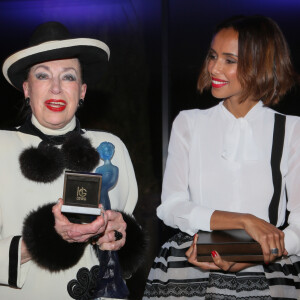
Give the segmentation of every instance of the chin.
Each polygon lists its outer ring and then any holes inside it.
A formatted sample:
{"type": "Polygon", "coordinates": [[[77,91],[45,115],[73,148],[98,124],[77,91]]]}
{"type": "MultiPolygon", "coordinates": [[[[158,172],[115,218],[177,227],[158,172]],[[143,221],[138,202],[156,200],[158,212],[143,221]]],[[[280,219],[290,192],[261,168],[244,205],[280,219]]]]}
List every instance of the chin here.
{"type": "Polygon", "coordinates": [[[220,93],[212,91],[211,93],[213,97],[217,98],[218,99],[224,99],[227,97],[224,95],[220,95],[220,93]]]}

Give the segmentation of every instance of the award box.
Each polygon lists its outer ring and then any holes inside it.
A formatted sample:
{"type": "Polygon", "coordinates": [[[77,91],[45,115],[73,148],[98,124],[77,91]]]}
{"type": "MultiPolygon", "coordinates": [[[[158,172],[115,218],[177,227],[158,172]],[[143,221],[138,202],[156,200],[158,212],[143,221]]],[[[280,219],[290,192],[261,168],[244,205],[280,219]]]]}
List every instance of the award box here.
{"type": "Polygon", "coordinates": [[[243,230],[237,229],[232,230],[217,230],[210,232],[198,231],[197,251],[198,261],[206,262],[213,261],[211,256],[211,252],[215,250],[219,253],[224,260],[235,262],[259,262],[263,261],[263,256],[261,247],[259,243],[254,240],[243,230]]]}
{"type": "Polygon", "coordinates": [[[95,217],[101,214],[101,209],[98,207],[100,202],[101,187],[102,179],[102,175],[95,173],[85,173],[66,171],[65,174],[64,180],[63,203],[61,211],[73,222],[78,223],[88,223],[95,219],[95,217]]]}

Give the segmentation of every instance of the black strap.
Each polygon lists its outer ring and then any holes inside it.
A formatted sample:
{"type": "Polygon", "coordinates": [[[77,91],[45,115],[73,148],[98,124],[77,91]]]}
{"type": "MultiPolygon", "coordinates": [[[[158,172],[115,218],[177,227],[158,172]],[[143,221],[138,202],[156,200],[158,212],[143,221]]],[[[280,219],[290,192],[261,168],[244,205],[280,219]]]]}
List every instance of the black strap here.
{"type": "Polygon", "coordinates": [[[8,272],[9,274],[8,279],[8,283],[10,286],[17,287],[18,267],[18,251],[19,243],[21,236],[14,236],[12,239],[10,246],[9,253],[9,268],[8,272]]]}
{"type": "Polygon", "coordinates": [[[269,208],[269,215],[270,223],[276,226],[278,218],[278,209],[280,198],[282,186],[282,175],[280,170],[280,166],[282,155],[284,142],[285,130],[286,116],[279,114],[275,114],[273,140],[271,159],[271,165],[273,182],[274,190],[273,196],[269,208]]]}

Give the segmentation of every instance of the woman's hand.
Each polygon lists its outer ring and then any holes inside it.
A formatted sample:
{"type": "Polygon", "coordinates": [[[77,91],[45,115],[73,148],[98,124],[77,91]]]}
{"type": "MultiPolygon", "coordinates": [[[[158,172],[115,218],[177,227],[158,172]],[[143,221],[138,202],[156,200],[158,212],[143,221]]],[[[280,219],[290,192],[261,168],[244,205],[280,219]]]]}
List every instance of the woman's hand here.
{"type": "Polygon", "coordinates": [[[75,224],[70,222],[66,216],[61,213],[61,208],[63,203],[62,199],[59,199],[58,203],[53,206],[52,211],[54,215],[55,221],[55,229],[60,236],[65,240],[70,243],[75,242],[86,242],[92,237],[96,235],[101,234],[105,231],[108,220],[106,213],[102,214],[96,218],[93,222],[86,224],[75,224]]]}
{"type": "Polygon", "coordinates": [[[22,238],[21,245],[21,264],[23,264],[32,259],[31,258],[31,257],[27,249],[27,247],[23,239],[22,238]]]}
{"type": "Polygon", "coordinates": [[[103,234],[96,242],[101,250],[118,250],[122,247],[124,246],[126,239],[126,229],[127,225],[123,219],[122,214],[119,212],[108,210],[106,213],[107,221],[107,225],[103,234]],[[118,231],[122,235],[121,239],[117,240],[116,239],[115,231],[118,231]]]}
{"type": "Polygon", "coordinates": [[[189,249],[187,250],[186,255],[188,259],[188,262],[202,269],[203,270],[222,270],[228,272],[237,272],[254,265],[255,264],[247,263],[242,263],[230,262],[223,260],[219,254],[215,251],[212,252],[212,256],[213,262],[199,262],[197,259],[197,243],[198,237],[197,233],[194,237],[194,238],[193,242],[189,249]]]}
{"type": "Polygon", "coordinates": [[[216,210],[212,215],[210,224],[210,228],[213,230],[243,229],[255,240],[261,245],[261,246],[264,257],[264,262],[267,264],[284,255],[288,255],[284,243],[284,233],[280,230],[271,224],[253,215],[249,214],[237,213],[221,211],[216,210]],[[278,254],[273,254],[271,253],[271,249],[278,249],[278,254]]]}
{"type": "Polygon", "coordinates": [[[284,233],[280,230],[271,224],[263,220],[252,215],[248,215],[244,223],[246,232],[255,240],[261,245],[262,250],[264,257],[264,262],[267,264],[282,256],[283,255],[287,255],[288,253],[285,248],[284,241],[284,233]],[[278,254],[272,254],[270,249],[278,249],[278,254]]]}

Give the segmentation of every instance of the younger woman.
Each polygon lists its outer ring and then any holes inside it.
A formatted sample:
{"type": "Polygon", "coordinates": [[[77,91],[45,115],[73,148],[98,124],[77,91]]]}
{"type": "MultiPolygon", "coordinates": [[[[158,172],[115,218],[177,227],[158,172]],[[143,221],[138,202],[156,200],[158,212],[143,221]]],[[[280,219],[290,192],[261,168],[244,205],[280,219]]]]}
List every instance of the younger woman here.
{"type": "Polygon", "coordinates": [[[275,299],[300,299],[299,274],[300,254],[300,121],[298,117],[280,115],[268,107],[278,102],[294,84],[295,78],[286,41],[277,24],[271,19],[260,16],[232,18],[219,25],[212,39],[211,46],[198,80],[198,88],[200,92],[210,87],[213,96],[221,100],[220,104],[207,110],[191,110],[181,112],[174,121],[170,140],[168,157],[162,191],[162,203],[157,210],[158,217],[168,226],[179,228],[181,232],[165,243],[150,272],[145,291],[145,299],[275,299]],[[199,230],[208,230],[243,229],[262,246],[265,263],[257,264],[226,262],[216,251],[212,251],[213,263],[198,262],[196,255],[196,235],[192,244],[193,236],[199,230]],[[284,230],[280,228],[288,216],[288,225],[284,230]]]}

